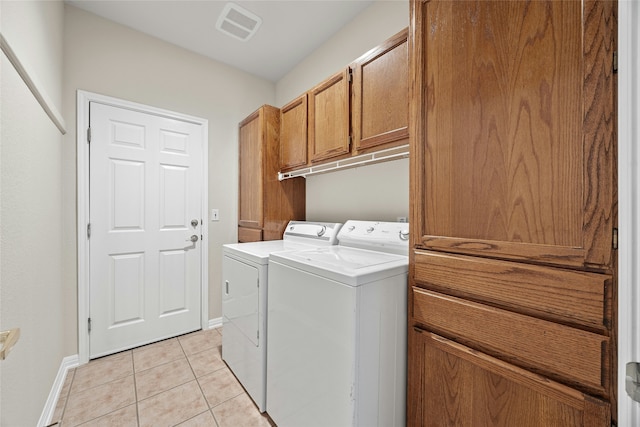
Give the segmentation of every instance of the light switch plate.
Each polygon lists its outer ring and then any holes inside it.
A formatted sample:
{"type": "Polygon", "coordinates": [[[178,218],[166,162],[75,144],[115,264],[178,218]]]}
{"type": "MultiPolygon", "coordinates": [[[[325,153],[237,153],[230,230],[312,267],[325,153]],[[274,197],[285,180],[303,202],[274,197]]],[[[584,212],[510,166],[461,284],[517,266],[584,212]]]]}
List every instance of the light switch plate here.
{"type": "Polygon", "coordinates": [[[219,221],[219,209],[212,209],[211,212],[211,221],[219,221]]]}

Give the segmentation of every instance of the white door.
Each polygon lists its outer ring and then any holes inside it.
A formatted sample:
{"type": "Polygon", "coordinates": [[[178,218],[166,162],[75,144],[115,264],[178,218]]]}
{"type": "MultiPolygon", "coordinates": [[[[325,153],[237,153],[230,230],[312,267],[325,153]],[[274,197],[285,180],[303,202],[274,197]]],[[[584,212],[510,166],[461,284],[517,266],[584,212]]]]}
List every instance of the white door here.
{"type": "Polygon", "coordinates": [[[201,325],[201,186],[204,178],[202,168],[202,146],[200,125],[147,113],[90,102],[90,202],[89,275],[90,323],[89,354],[92,358],[199,329],[201,325]]]}

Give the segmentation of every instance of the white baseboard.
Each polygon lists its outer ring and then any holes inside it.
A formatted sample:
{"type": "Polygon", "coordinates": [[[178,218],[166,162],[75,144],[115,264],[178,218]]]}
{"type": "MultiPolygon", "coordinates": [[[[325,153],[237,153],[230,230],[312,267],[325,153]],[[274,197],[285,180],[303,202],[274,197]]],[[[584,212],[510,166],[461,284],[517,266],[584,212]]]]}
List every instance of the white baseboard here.
{"type": "Polygon", "coordinates": [[[222,318],[221,316],[220,318],[210,319],[208,325],[209,329],[217,328],[222,327],[223,323],[222,318]]]}
{"type": "Polygon", "coordinates": [[[48,397],[37,425],[39,427],[44,427],[50,424],[53,416],[60,393],[64,385],[67,374],[69,370],[78,366],[79,366],[79,359],[78,355],[74,355],[63,358],[59,369],[48,397]]]}

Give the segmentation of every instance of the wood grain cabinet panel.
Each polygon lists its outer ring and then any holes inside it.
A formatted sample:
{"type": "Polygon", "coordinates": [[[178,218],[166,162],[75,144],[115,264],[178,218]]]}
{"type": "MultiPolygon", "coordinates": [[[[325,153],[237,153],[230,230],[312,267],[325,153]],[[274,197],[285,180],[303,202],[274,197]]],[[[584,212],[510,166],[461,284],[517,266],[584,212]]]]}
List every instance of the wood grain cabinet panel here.
{"type": "Polygon", "coordinates": [[[440,1],[418,2],[416,37],[414,107],[416,154],[414,161],[416,176],[415,198],[420,201],[412,224],[416,241],[422,248],[556,265],[609,270],[611,264],[614,221],[615,161],[614,126],[613,53],[612,8],[615,2],[583,1],[498,2],[494,1],[440,1]]]}
{"type": "Polygon", "coordinates": [[[239,123],[239,182],[238,235],[239,241],[274,240],[281,238],[288,220],[305,220],[305,184],[303,178],[295,178],[284,181],[278,181],[279,154],[280,110],[272,106],[264,105],[239,123]]]}
{"type": "Polygon", "coordinates": [[[608,275],[475,257],[424,251],[415,251],[415,282],[417,286],[456,296],[486,303],[499,307],[548,320],[569,324],[605,333],[611,324],[610,314],[606,306],[607,296],[607,288],[611,286],[612,277],[608,275]]]}
{"type": "Polygon", "coordinates": [[[602,0],[566,1],[410,0],[409,59],[410,220],[409,325],[411,329],[408,353],[408,425],[609,426],[617,421],[617,254],[615,241],[617,218],[616,149],[616,76],[612,69],[617,30],[617,2],[602,0]]]}
{"type": "Polygon", "coordinates": [[[457,426],[579,427],[610,426],[609,404],[544,377],[532,373],[431,333],[414,329],[409,332],[409,342],[418,350],[411,362],[415,379],[410,385],[408,395],[412,397],[409,401],[407,425],[431,427],[457,426]],[[424,406],[415,404],[424,401],[424,406]]]}
{"type": "Polygon", "coordinates": [[[537,371],[599,395],[605,395],[608,387],[608,337],[579,329],[531,317],[419,288],[414,288],[412,312],[415,321],[431,330],[484,350],[520,366],[537,371]]]}
{"type": "Polygon", "coordinates": [[[350,72],[349,68],[345,68],[318,85],[308,92],[308,108],[309,112],[308,133],[310,162],[316,163],[350,154],[350,89],[349,78],[350,72]]]}
{"type": "Polygon", "coordinates": [[[307,119],[308,115],[307,104],[307,94],[305,93],[287,104],[281,108],[280,152],[280,170],[284,172],[293,170],[304,166],[308,164],[307,153],[307,147],[308,143],[307,132],[307,119]]]}
{"type": "Polygon", "coordinates": [[[352,65],[353,73],[353,86],[352,121],[354,148],[357,153],[364,152],[369,148],[375,147],[379,149],[408,142],[408,50],[407,45],[408,29],[405,29],[360,58],[352,65]]]}
{"type": "Polygon", "coordinates": [[[265,146],[264,137],[273,138],[278,131],[277,122],[273,120],[273,110],[262,108],[245,119],[239,126],[239,226],[262,229],[264,223],[263,208],[263,182],[265,165],[263,161],[265,146]]]}

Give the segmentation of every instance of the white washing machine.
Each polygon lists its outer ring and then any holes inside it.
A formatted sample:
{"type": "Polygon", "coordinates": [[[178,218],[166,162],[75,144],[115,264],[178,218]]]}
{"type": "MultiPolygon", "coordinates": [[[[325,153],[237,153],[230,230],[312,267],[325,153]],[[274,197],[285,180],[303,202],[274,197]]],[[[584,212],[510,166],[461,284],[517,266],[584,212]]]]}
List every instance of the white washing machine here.
{"type": "Polygon", "coordinates": [[[349,220],[345,223],[338,235],[339,245],[271,254],[269,269],[267,376],[267,413],[279,427],[318,426],[341,426],[405,426],[406,347],[408,251],[408,224],[349,220]]]}
{"type": "Polygon", "coordinates": [[[222,300],[223,322],[222,357],[261,411],[265,412],[266,376],[266,369],[268,266],[269,255],[274,252],[335,245],[341,224],[298,221],[290,221],[286,228],[282,240],[231,244],[223,245],[223,283],[222,300]]]}

